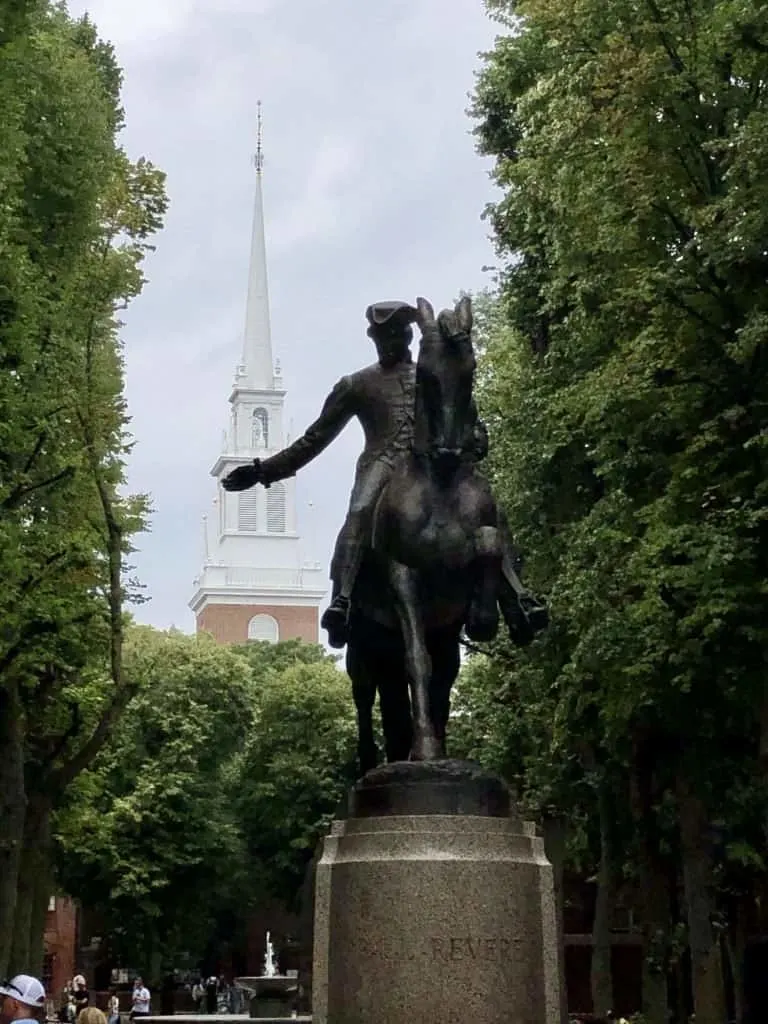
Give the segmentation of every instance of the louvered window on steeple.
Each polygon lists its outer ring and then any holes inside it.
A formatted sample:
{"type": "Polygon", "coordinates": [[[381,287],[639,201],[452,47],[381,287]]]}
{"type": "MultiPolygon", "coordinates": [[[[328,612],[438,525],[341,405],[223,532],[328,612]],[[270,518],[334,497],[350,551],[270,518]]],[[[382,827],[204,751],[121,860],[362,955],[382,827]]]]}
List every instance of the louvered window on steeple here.
{"type": "Polygon", "coordinates": [[[242,531],[254,532],[258,531],[258,491],[254,488],[249,490],[241,492],[239,496],[238,515],[238,529],[242,531]]]}
{"type": "Polygon", "coordinates": [[[281,483],[274,483],[267,491],[267,531],[270,533],[284,533],[286,530],[286,495],[285,486],[281,483]]]}

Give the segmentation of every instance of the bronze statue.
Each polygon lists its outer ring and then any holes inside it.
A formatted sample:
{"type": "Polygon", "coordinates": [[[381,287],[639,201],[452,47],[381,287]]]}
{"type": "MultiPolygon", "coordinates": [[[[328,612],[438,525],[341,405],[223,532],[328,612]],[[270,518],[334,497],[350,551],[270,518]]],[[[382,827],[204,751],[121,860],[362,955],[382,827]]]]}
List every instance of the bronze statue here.
{"type": "Polygon", "coordinates": [[[487,453],[487,432],[479,420],[472,394],[475,360],[471,339],[471,304],[467,298],[435,320],[431,305],[419,298],[416,308],[401,302],[376,303],[367,309],[368,333],[376,345],[379,362],[341,380],[327,398],[319,417],[302,437],[276,456],[235,469],[222,483],[227,490],[241,490],[260,482],[266,486],[293,474],[323,450],[355,415],[363,426],[366,442],[358,464],[348,515],[338,539],[332,565],[333,601],[321,619],[332,646],[348,645],[347,661],[360,720],[361,766],[371,767],[372,749],[367,720],[378,688],[389,760],[402,755],[406,735],[412,737],[411,756],[420,759],[443,756],[448,693],[458,671],[458,638],[462,626],[470,638],[487,641],[497,632],[499,606],[516,643],[527,643],[546,623],[546,609],[524,589],[515,570],[514,555],[487,482],[473,467],[487,453]],[[371,638],[378,628],[404,642],[405,673],[389,687],[379,676],[371,638]],[[442,663],[444,698],[429,699],[431,664],[442,663]],[[414,321],[422,331],[418,364],[414,368],[409,349],[414,321]]]}
{"type": "MultiPolygon", "coordinates": [[[[273,457],[234,470],[222,483],[227,490],[240,490],[261,482],[264,486],[291,476],[322,452],[336,437],[352,418],[357,417],[364,429],[365,447],[358,461],[347,517],[337,540],[331,571],[334,590],[332,602],[322,617],[321,626],[328,631],[330,647],[341,648],[346,643],[351,597],[365,548],[370,542],[370,530],[374,507],[399,458],[410,449],[413,433],[416,370],[409,350],[413,335],[411,324],[418,319],[418,310],[404,302],[380,302],[367,307],[366,316],[369,322],[368,333],[376,345],[378,361],[356,373],[341,379],[328,396],[317,419],[298,440],[273,457]]],[[[475,448],[480,458],[487,450],[487,435],[483,426],[476,420],[475,448]]]]}

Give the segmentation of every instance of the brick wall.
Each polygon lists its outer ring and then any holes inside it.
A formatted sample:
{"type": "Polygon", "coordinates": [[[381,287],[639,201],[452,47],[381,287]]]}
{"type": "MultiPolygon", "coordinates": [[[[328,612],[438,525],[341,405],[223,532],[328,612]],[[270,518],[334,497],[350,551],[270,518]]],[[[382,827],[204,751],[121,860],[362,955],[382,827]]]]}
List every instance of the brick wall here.
{"type": "Polygon", "coordinates": [[[217,642],[224,644],[245,643],[248,638],[247,632],[248,624],[252,617],[258,614],[266,614],[272,616],[278,623],[280,640],[298,639],[313,643],[319,642],[319,617],[317,607],[292,607],[265,605],[246,605],[210,604],[197,617],[197,631],[211,633],[217,642]]]}
{"type": "Polygon", "coordinates": [[[55,1000],[57,1006],[62,990],[75,973],[75,961],[77,934],[77,908],[70,898],[56,896],[55,901],[55,908],[47,912],[44,937],[44,946],[46,970],[46,985],[47,995],[55,1000]]]}

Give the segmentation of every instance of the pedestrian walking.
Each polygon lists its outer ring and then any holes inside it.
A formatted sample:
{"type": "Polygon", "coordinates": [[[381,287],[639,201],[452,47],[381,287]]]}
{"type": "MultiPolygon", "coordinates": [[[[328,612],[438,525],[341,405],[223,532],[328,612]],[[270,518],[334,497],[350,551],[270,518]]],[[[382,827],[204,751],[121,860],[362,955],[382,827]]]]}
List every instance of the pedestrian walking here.
{"type": "Polygon", "coordinates": [[[129,1015],[131,1019],[148,1016],[150,1012],[151,997],[150,992],[144,985],[141,977],[136,977],[132,993],[132,1007],[129,1015]]]}

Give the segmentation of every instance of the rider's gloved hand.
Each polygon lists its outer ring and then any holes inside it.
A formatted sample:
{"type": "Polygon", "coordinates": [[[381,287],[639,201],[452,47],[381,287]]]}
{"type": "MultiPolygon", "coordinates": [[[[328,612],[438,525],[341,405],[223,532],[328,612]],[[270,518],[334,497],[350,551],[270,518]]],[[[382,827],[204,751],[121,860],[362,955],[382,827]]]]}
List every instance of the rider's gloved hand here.
{"type": "Polygon", "coordinates": [[[255,458],[252,463],[237,467],[222,480],[222,485],[224,489],[231,492],[245,490],[259,483],[268,488],[270,482],[266,478],[261,460],[255,458]]]}

